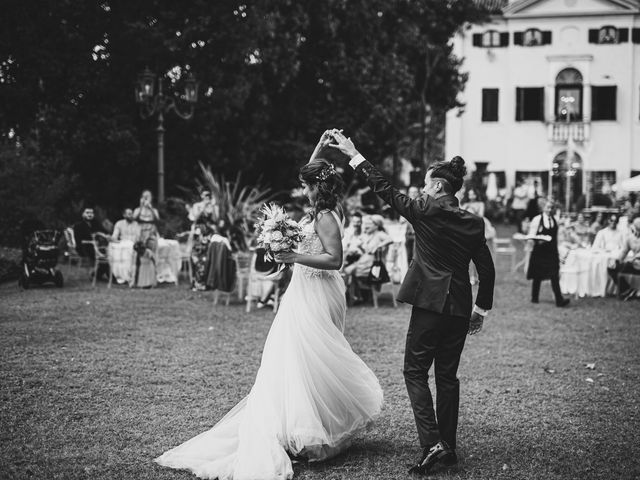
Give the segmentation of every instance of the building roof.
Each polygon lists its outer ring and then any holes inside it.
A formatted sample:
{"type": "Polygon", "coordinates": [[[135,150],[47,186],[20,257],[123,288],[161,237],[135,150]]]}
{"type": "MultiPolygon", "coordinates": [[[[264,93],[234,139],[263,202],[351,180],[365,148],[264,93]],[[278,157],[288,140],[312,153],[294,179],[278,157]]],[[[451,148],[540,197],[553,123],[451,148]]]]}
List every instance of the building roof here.
{"type": "MultiPolygon", "coordinates": [[[[476,4],[483,7],[493,14],[502,14],[506,9],[510,12],[516,12],[533,4],[537,3],[541,0],[474,0],[476,4]]],[[[630,9],[640,9],[640,0],[609,0],[611,2],[630,9]]]]}
{"type": "Polygon", "coordinates": [[[477,5],[483,7],[491,13],[501,13],[503,8],[509,5],[509,0],[474,0],[477,5]]]}

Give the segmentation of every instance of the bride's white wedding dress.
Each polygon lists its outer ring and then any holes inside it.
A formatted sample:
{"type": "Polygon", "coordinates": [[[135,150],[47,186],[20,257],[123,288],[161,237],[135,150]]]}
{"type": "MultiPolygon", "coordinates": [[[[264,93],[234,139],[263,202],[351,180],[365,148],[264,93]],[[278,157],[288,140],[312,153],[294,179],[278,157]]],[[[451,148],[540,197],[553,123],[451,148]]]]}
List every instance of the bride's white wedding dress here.
{"type": "MultiPolygon", "coordinates": [[[[353,351],[343,335],[346,309],[344,283],[338,271],[321,270],[295,264],[289,287],[285,293],[266,340],[259,370],[251,391],[211,429],[166,452],[154,461],[164,466],[189,470],[200,478],[227,480],[257,480],[290,479],[294,475],[289,454],[304,456],[312,461],[323,460],[346,448],[355,433],[367,425],[380,412],[383,392],[375,375],[353,351]]],[[[311,221],[303,222],[304,239],[299,247],[299,253],[316,254],[325,251],[311,221]]],[[[342,229],[342,224],[336,212],[332,212],[342,229]]]]}

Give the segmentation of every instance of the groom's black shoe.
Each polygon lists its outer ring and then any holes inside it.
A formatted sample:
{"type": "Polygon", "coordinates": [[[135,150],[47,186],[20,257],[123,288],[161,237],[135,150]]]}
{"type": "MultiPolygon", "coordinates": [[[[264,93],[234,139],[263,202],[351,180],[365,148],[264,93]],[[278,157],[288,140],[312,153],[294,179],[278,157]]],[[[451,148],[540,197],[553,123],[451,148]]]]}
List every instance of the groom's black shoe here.
{"type": "Polygon", "coordinates": [[[439,463],[447,466],[451,466],[457,464],[457,456],[454,450],[448,446],[447,442],[441,441],[432,447],[424,449],[422,457],[417,464],[409,470],[409,473],[413,473],[425,475],[431,470],[433,466],[439,463]]]}

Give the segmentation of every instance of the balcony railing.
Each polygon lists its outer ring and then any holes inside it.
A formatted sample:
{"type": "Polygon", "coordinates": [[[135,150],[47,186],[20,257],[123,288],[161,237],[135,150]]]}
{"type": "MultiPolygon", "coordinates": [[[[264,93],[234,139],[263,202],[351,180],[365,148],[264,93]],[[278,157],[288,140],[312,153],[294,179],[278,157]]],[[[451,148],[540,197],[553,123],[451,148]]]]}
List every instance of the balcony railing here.
{"type": "Polygon", "coordinates": [[[570,137],[575,141],[582,142],[590,139],[590,124],[581,122],[556,122],[552,123],[548,123],[548,140],[555,142],[567,142],[570,137]]]}

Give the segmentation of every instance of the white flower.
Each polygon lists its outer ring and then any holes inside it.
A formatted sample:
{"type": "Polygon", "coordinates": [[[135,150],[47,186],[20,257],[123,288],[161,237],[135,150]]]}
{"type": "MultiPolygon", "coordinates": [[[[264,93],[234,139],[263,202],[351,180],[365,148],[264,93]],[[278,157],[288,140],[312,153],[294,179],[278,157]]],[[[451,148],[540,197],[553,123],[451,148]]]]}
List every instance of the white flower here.
{"type": "Polygon", "coordinates": [[[263,228],[266,230],[271,230],[276,227],[276,222],[274,219],[270,218],[264,221],[263,228]]]}
{"type": "Polygon", "coordinates": [[[267,244],[271,243],[272,239],[272,233],[270,232],[264,232],[262,235],[262,242],[266,244],[267,244]]]}
{"type": "Polygon", "coordinates": [[[280,241],[284,238],[283,234],[279,231],[274,231],[271,235],[271,240],[274,241],[280,241]]]}

